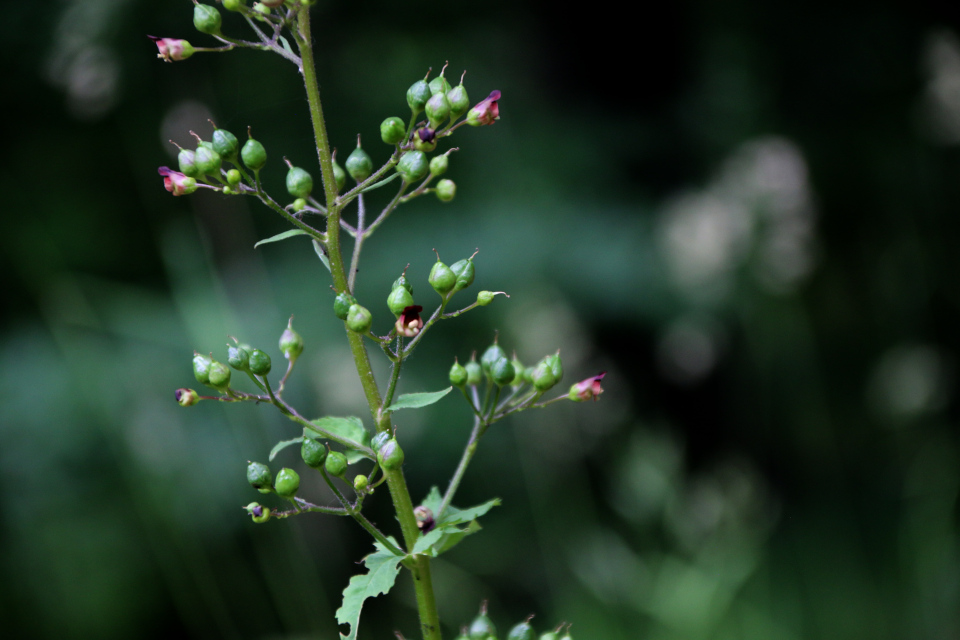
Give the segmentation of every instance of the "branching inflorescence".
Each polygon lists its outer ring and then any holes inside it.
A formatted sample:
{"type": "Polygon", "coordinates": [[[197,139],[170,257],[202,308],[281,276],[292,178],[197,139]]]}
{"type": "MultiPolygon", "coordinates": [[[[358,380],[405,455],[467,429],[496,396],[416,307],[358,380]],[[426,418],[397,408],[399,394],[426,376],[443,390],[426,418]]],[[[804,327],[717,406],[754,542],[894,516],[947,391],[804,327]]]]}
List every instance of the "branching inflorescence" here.
{"type": "MultiPolygon", "coordinates": [[[[368,572],[351,579],[337,614],[337,623],[349,625],[348,639],[356,638],[360,612],[366,598],[388,592],[403,567],[412,574],[424,640],[440,640],[441,630],[430,572],[430,561],[479,529],[476,520],[500,503],[498,498],[464,510],[451,503],[486,430],[503,417],[565,400],[595,400],[601,392],[602,373],[574,384],[565,395],[546,397],[564,375],[559,353],[548,355],[533,367],[524,367],[514,355],[511,359],[496,342],[465,364],[455,361],[449,372],[450,388],[435,392],[395,394],[401,368],[425,335],[438,323],[491,303],[502,292],[480,291],[472,303],[448,311],[452,298],[474,282],[476,254],[447,265],[438,257],[427,279],[440,301],[427,317],[415,300],[405,271],[393,283],[386,303],[395,320],[385,335],[373,332],[373,314],[355,298],[356,278],[363,245],[400,205],[432,192],[444,203],[455,199],[456,184],[441,177],[449,168],[451,148],[441,153],[436,148],[463,126],[493,125],[499,118],[500,91],[494,91],[471,108],[464,82],[452,87],[444,75],[415,81],[406,93],[410,118],[389,117],[380,124],[381,139],[393,149],[385,164],[377,168],[359,140],[341,167],[330,148],[318,89],[307,0],[264,0],[249,7],[241,0],[222,0],[222,7],[241,16],[255,37],[249,41],[224,35],[221,13],[213,6],[194,2],[194,27],[220,42],[220,46],[199,48],[182,39],[152,37],[163,60],[182,61],[200,52],[223,52],[242,47],[270,51],[295,64],[303,77],[318,155],[322,192],[315,197],[312,173],[287,160],[286,187],[291,201],[268,194],[260,178],[269,156],[248,128],[245,142],[215,124],[209,141],[192,131],[196,148],[180,148],[177,170],[160,167],[165,188],[177,197],[203,189],[215,190],[227,197],[246,196],[258,199],[294,227],[257,245],[307,235],[330,274],[335,297],[332,311],[342,322],[372,419],[372,429],[360,418],[327,416],[310,420],[283,398],[286,384],[305,345],[290,320],[278,343],[287,364],[279,381],[271,381],[272,363],[268,353],[231,338],[225,363],[196,352],[193,359],[194,378],[218,393],[207,397],[187,388],[177,389],[176,400],[184,407],[206,400],[269,404],[298,425],[298,436],[278,443],[269,454],[270,462],[286,447],[299,446],[303,464],[319,473],[337,500],[333,506],[317,505],[298,495],[301,480],[295,470],[283,467],[274,475],[267,463],[249,462],[247,481],[261,494],[272,494],[288,505],[280,509],[252,502],[244,508],[256,523],[313,513],[351,517],[373,537],[375,550],[363,560],[368,572]],[[457,387],[473,413],[473,427],[459,464],[442,494],[436,486],[414,507],[402,472],[405,459],[392,418],[395,411],[429,406],[457,387]],[[386,483],[400,526],[400,539],[380,530],[363,515],[364,501],[386,483]],[[396,193],[373,220],[368,219],[363,195],[394,182],[396,193]],[[384,389],[375,382],[365,340],[375,345],[390,362],[390,375],[384,389]],[[233,387],[233,371],[247,376],[254,390],[250,392],[233,387]],[[341,246],[341,231],[354,239],[348,260],[341,246]],[[343,218],[348,210],[357,212],[353,224],[343,218]],[[352,465],[364,472],[347,474],[352,465]]],[[[470,627],[464,627],[462,637],[483,640],[497,636],[484,604],[470,627]]],[[[508,640],[533,640],[529,618],[509,631],[508,640]]],[[[559,638],[566,624],[540,638],[559,638]]]]}

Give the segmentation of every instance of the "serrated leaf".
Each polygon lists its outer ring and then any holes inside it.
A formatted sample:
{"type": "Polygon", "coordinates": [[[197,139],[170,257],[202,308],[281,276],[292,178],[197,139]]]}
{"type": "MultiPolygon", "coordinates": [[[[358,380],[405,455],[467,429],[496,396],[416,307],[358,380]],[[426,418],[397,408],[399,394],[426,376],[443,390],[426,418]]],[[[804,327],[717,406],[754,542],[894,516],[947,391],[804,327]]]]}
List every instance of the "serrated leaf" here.
{"type": "Polygon", "coordinates": [[[400,570],[400,562],[404,559],[378,545],[378,550],[364,559],[364,563],[368,570],[366,574],[353,576],[343,593],[343,603],[336,613],[337,623],[350,625],[350,631],[349,635],[340,634],[341,640],[355,640],[357,636],[360,613],[365,600],[386,593],[391,589],[400,570]]]}
{"type": "Polygon", "coordinates": [[[435,403],[452,391],[452,385],[443,391],[402,394],[387,408],[387,411],[395,411],[401,409],[421,408],[435,403]]]}
{"type": "Polygon", "coordinates": [[[293,237],[303,235],[308,235],[307,232],[301,229],[292,229],[259,241],[253,246],[256,248],[264,244],[278,242],[293,237]]]}
{"type": "MultiPolygon", "coordinates": [[[[338,436],[342,439],[364,447],[371,447],[371,438],[359,417],[352,416],[348,417],[337,417],[327,416],[312,421],[313,424],[327,433],[305,427],[305,434],[310,436],[329,437],[327,434],[338,436]]],[[[367,457],[363,453],[353,448],[348,448],[345,452],[349,465],[367,457]]]]}
{"type": "Polygon", "coordinates": [[[315,251],[321,261],[330,273],[331,267],[327,256],[321,244],[315,239],[312,242],[315,251]]]}
{"type": "Polygon", "coordinates": [[[494,498],[486,502],[476,506],[461,510],[449,505],[442,515],[438,523],[442,525],[451,524],[458,524],[471,521],[476,519],[487,513],[490,509],[501,504],[500,498],[494,498]]]}
{"type": "Polygon", "coordinates": [[[292,445],[302,443],[303,437],[298,437],[293,439],[279,442],[274,446],[269,455],[269,461],[273,461],[277,454],[282,450],[292,445]]]}

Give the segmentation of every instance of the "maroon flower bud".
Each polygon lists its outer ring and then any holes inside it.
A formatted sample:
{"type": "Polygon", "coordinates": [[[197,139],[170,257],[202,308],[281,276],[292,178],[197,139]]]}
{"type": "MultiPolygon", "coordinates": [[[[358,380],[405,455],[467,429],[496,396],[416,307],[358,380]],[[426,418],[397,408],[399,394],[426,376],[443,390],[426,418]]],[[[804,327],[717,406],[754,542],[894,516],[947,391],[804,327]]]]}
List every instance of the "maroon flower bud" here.
{"type": "Polygon", "coordinates": [[[190,57],[194,52],[193,46],[187,41],[182,39],[164,38],[160,38],[153,36],[146,36],[154,41],[158,48],[159,52],[158,57],[168,62],[184,60],[190,57]]]}
{"type": "Polygon", "coordinates": [[[418,528],[425,534],[432,530],[435,526],[435,522],[433,512],[428,508],[422,505],[421,505],[414,508],[414,513],[417,523],[418,528]]]}
{"type": "Polygon", "coordinates": [[[423,307],[419,305],[412,305],[404,308],[395,325],[398,334],[407,337],[413,337],[417,335],[425,324],[418,314],[422,311],[423,307]]]}
{"type": "Polygon", "coordinates": [[[580,402],[586,401],[591,399],[596,400],[598,395],[602,394],[601,381],[607,372],[602,372],[596,376],[581,381],[572,385],[568,394],[568,398],[573,401],[580,402]]]}
{"type": "Polygon", "coordinates": [[[195,179],[164,166],[158,169],[158,173],[164,177],[164,188],[175,196],[186,195],[193,193],[198,187],[195,179]]]}
{"type": "Polygon", "coordinates": [[[495,90],[490,93],[488,97],[470,109],[467,115],[467,121],[471,126],[492,125],[499,117],[498,101],[501,96],[500,90],[495,90]]]}

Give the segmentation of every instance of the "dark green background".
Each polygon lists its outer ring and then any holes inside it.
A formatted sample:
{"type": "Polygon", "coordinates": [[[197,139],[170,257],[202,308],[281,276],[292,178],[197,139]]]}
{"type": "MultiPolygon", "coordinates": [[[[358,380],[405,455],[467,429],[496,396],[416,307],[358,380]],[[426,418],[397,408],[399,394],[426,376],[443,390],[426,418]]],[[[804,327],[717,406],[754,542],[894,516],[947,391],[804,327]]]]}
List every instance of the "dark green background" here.
{"type": "MultiPolygon", "coordinates": [[[[401,392],[440,389],[452,359],[485,347],[499,329],[501,344],[529,364],[559,346],[567,371],[563,386],[607,369],[604,398],[596,404],[555,406],[499,423],[490,431],[456,501],[465,506],[500,495],[504,504],[483,518],[484,531],[435,563],[435,583],[448,638],[485,597],[502,630],[533,612],[539,630],[570,620],[576,639],[960,638],[960,457],[956,392],[960,250],[960,12],[919,2],[770,3],[741,1],[630,5],[560,10],[555,3],[319,3],[313,12],[324,103],[334,146],[349,150],[358,132],[377,163],[386,159],[377,124],[390,114],[406,118],[404,92],[412,81],[449,60],[452,80],[467,68],[466,85],[474,101],[499,88],[502,119],[495,126],[458,131],[449,174],[460,190],[450,205],[428,197],[401,208],[366,247],[358,293],[386,332],[388,286],[408,262],[418,302],[435,301],[425,281],[436,248],[448,263],[479,249],[476,287],[512,294],[433,331],[401,380],[401,392]]],[[[282,195],[282,156],[317,173],[302,89],[294,67],[271,55],[242,51],[163,64],[145,34],[211,41],[193,31],[188,1],[87,0],[12,4],[3,9],[3,152],[0,275],[6,310],[0,328],[0,608],[5,632],[20,638],[225,637],[334,637],[339,595],[370,543],[353,523],[317,516],[256,527],[238,507],[258,498],[243,479],[246,459],[264,459],[273,443],[297,432],[269,407],[174,404],[173,389],[190,384],[193,349],[224,356],[227,333],[277,354],[276,341],[290,313],[308,345],[288,395],[308,415],[365,415],[332,302],[328,276],[303,239],[251,249],[256,240],[284,230],[284,221],[255,203],[202,194],[173,199],[155,169],[173,162],[167,137],[190,144],[186,130],[160,131],[165,117],[189,100],[240,136],[248,125],[268,148],[267,186],[282,195]]],[[[452,395],[429,410],[396,414],[414,498],[448,479],[468,432],[469,410],[452,395]]],[[[395,592],[368,605],[360,638],[417,637],[412,591],[404,575],[395,592]]],[[[394,530],[386,494],[375,494],[370,517],[394,530]]],[[[325,499],[317,480],[304,474],[304,494],[325,499]]],[[[243,25],[228,15],[227,32],[243,34],[243,25]]],[[[290,450],[274,466],[298,464],[290,450]]]]}

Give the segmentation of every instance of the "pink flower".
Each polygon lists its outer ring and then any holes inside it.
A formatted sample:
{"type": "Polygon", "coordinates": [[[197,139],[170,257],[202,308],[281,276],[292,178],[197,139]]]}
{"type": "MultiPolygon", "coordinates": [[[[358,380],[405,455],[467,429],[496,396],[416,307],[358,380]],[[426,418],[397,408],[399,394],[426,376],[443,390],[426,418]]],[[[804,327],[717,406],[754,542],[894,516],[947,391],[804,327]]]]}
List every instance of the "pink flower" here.
{"type": "Polygon", "coordinates": [[[568,399],[578,402],[586,401],[591,399],[596,400],[598,396],[602,393],[601,382],[607,372],[602,372],[596,376],[586,379],[572,385],[568,394],[568,399]]]}
{"type": "Polygon", "coordinates": [[[470,109],[467,115],[467,121],[471,126],[492,125],[499,117],[498,101],[501,96],[500,90],[495,90],[490,93],[488,97],[470,109]]]}
{"type": "Polygon", "coordinates": [[[198,186],[195,179],[187,176],[180,172],[174,171],[167,167],[160,167],[157,172],[164,177],[164,188],[175,196],[186,195],[190,194],[197,190],[198,186]]]}
{"type": "Polygon", "coordinates": [[[188,58],[194,53],[194,49],[188,41],[182,39],[164,38],[160,38],[153,36],[146,36],[154,41],[158,48],[159,52],[158,57],[168,62],[184,60],[188,58]]]}
{"type": "Polygon", "coordinates": [[[419,305],[406,306],[397,321],[395,326],[398,334],[407,337],[413,337],[417,335],[423,327],[424,323],[419,314],[423,308],[419,305]]]}

